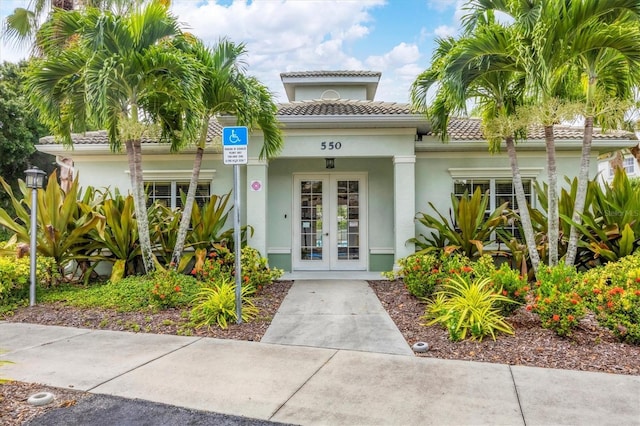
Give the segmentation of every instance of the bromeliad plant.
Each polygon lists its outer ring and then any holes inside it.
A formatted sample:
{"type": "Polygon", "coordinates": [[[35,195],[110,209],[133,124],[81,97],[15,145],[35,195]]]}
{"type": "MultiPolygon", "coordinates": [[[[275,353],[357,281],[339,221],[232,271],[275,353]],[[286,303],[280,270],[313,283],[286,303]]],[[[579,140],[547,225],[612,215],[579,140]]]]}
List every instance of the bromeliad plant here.
{"type": "MultiPolygon", "coordinates": [[[[194,323],[196,328],[205,327],[210,328],[213,324],[225,330],[229,323],[237,321],[235,286],[231,281],[223,278],[202,288],[194,300],[194,307],[191,311],[191,319],[194,323]]],[[[243,322],[248,322],[255,318],[258,313],[258,309],[254,304],[251,296],[254,292],[248,287],[243,287],[241,292],[242,296],[242,305],[241,314],[243,322]]]]}
{"type": "Polygon", "coordinates": [[[106,252],[101,251],[97,259],[109,262],[113,264],[110,280],[116,282],[128,275],[136,273],[135,260],[141,256],[133,197],[129,195],[124,197],[117,191],[113,194],[107,193],[106,198],[97,210],[104,216],[106,222],[103,232],[96,230],[91,230],[91,236],[106,252]]]}
{"type": "Polygon", "coordinates": [[[485,246],[494,239],[496,229],[508,222],[513,213],[507,209],[507,203],[500,204],[487,218],[485,215],[488,207],[489,199],[488,194],[483,194],[479,187],[470,197],[466,191],[461,197],[451,194],[452,207],[450,212],[454,216],[448,219],[438,211],[432,203],[428,204],[436,213],[438,218],[422,212],[418,213],[416,219],[425,227],[436,231],[427,236],[422,234],[417,238],[410,239],[417,247],[425,251],[441,249],[448,253],[457,251],[472,259],[483,254],[485,246]]]}
{"type": "Polygon", "coordinates": [[[498,306],[499,303],[511,303],[510,299],[492,290],[490,278],[478,278],[474,280],[456,274],[444,284],[443,289],[435,294],[435,298],[427,307],[423,319],[427,321],[426,325],[440,324],[446,328],[452,341],[460,341],[469,337],[474,340],[481,340],[486,336],[490,336],[495,340],[496,332],[501,332],[513,335],[513,327],[505,321],[498,306]]]}
{"type": "MultiPolygon", "coordinates": [[[[227,208],[231,193],[230,192],[221,196],[217,195],[212,195],[210,199],[201,207],[194,203],[191,218],[191,229],[187,237],[187,246],[192,247],[194,252],[184,254],[189,260],[195,256],[195,268],[198,270],[204,263],[207,254],[207,250],[212,246],[223,246],[232,251],[234,250],[233,228],[223,230],[232,207],[227,208]]],[[[245,226],[241,228],[241,240],[243,247],[246,243],[247,239],[247,231],[252,228],[245,226]]],[[[186,201],[183,197],[183,202],[186,201]]]]}
{"type": "MultiPolygon", "coordinates": [[[[61,273],[73,261],[83,262],[94,259],[95,252],[100,247],[88,236],[93,229],[102,234],[104,226],[104,217],[97,212],[93,203],[87,201],[87,197],[82,198],[77,175],[66,194],[58,183],[56,171],[49,178],[46,188],[38,190],[37,199],[38,206],[37,211],[37,250],[39,255],[54,258],[61,273]]],[[[16,219],[9,216],[5,210],[0,209],[0,224],[15,234],[16,242],[29,244],[30,240],[29,230],[31,221],[30,217],[31,203],[30,190],[22,180],[19,184],[23,197],[19,199],[14,195],[10,186],[0,177],[0,183],[9,195],[16,214],[16,219]]]]}
{"type": "Polygon", "coordinates": [[[618,260],[635,252],[640,246],[640,192],[635,189],[622,168],[617,168],[611,184],[603,187],[596,182],[590,182],[588,193],[591,193],[592,200],[590,204],[590,210],[581,216],[583,224],[579,225],[571,221],[570,215],[562,216],[566,222],[574,224],[582,233],[586,241],[580,242],[581,246],[587,249],[592,253],[593,259],[604,263],[618,260]]]}

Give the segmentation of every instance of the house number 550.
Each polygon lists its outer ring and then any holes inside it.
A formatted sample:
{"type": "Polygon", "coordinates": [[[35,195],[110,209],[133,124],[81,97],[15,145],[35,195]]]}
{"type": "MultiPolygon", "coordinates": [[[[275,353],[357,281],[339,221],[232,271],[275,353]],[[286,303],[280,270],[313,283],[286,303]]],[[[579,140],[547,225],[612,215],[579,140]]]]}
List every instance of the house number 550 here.
{"type": "Polygon", "coordinates": [[[337,150],[341,149],[342,145],[340,141],[336,142],[331,141],[329,142],[325,141],[321,142],[321,150],[337,150]]]}

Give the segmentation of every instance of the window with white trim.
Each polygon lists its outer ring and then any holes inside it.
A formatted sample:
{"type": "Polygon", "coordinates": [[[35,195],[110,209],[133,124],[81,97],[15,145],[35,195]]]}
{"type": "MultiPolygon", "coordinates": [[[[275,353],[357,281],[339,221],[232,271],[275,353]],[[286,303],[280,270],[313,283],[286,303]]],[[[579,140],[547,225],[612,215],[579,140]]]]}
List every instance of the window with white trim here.
{"type": "Polygon", "coordinates": [[[631,157],[628,157],[623,159],[623,167],[628,175],[634,175],[635,173],[635,162],[636,162],[635,158],[631,157]]]}
{"type": "MultiPolygon", "coordinates": [[[[512,179],[468,179],[470,180],[456,181],[454,184],[454,193],[457,197],[461,197],[466,192],[471,196],[479,187],[483,194],[488,192],[489,200],[485,214],[486,219],[495,209],[504,203],[507,203],[507,208],[518,211],[518,206],[512,179]]],[[[533,182],[529,179],[523,179],[522,182],[526,200],[531,206],[533,201],[533,182]]],[[[516,224],[507,224],[501,228],[514,236],[520,237],[520,233],[516,224]]]]}
{"type": "MultiPolygon", "coordinates": [[[[147,203],[149,206],[156,201],[172,209],[182,208],[182,200],[181,193],[187,194],[189,187],[189,182],[168,181],[164,182],[152,181],[154,182],[145,182],[145,186],[147,190],[147,203]]],[[[206,182],[202,182],[197,185],[195,197],[195,203],[202,207],[210,197],[210,183],[206,182]]]]}
{"type": "MultiPolygon", "coordinates": [[[[449,172],[453,179],[454,183],[453,193],[459,197],[463,195],[466,189],[470,196],[479,187],[484,194],[488,191],[489,201],[485,215],[486,219],[497,207],[506,202],[508,208],[513,210],[518,211],[518,207],[512,177],[512,173],[510,168],[450,168],[449,172]]],[[[530,206],[535,207],[534,184],[535,179],[543,168],[528,167],[520,169],[525,197],[530,206]]],[[[509,224],[502,228],[509,233],[519,238],[522,237],[516,224],[509,224]]]]}

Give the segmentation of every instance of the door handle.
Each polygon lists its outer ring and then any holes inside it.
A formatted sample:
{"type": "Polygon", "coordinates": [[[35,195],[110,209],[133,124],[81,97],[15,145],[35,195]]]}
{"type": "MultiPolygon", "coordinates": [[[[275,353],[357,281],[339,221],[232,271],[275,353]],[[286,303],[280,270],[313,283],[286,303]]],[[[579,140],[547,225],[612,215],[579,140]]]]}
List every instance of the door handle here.
{"type": "Polygon", "coordinates": [[[329,234],[328,232],[323,235],[327,236],[329,235],[329,234]]]}

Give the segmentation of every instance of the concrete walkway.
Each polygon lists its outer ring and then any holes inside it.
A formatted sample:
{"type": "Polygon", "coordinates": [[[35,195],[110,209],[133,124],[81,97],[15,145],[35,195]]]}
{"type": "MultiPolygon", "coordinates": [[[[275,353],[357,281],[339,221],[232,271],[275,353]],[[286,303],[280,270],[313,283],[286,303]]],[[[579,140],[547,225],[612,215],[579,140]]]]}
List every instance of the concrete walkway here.
{"type": "Polygon", "coordinates": [[[265,343],[337,349],[345,349],[372,352],[413,356],[413,352],[400,332],[366,281],[354,280],[296,280],[285,298],[267,331],[261,341],[265,343]]]}
{"type": "MultiPolygon", "coordinates": [[[[354,351],[203,338],[94,330],[0,322],[0,347],[6,351],[0,357],[15,362],[0,369],[2,377],[126,398],[119,403],[140,407],[140,400],[255,419],[309,425],[640,425],[640,377],[424,358],[354,351]]],[[[79,423],[70,407],[60,412],[67,424],[94,424],[89,420],[79,423]]],[[[111,403],[95,408],[95,418],[109,419],[111,403]]],[[[156,424],[152,417],[146,423],[127,424],[156,424]]]]}
{"type": "Polygon", "coordinates": [[[1,377],[91,392],[101,396],[81,401],[78,408],[66,409],[42,418],[42,424],[104,424],[105,419],[120,419],[131,425],[151,424],[139,411],[165,413],[165,424],[262,424],[276,422],[310,425],[462,425],[544,425],[553,424],[584,425],[640,425],[640,377],[534,368],[414,357],[411,350],[365,280],[296,280],[260,343],[205,338],[103,331],[0,322],[0,349],[8,350],[0,358],[15,362],[2,367],[1,377]],[[197,415],[181,408],[203,411],[197,415]],[[157,403],[180,408],[170,409],[157,403]]]}

